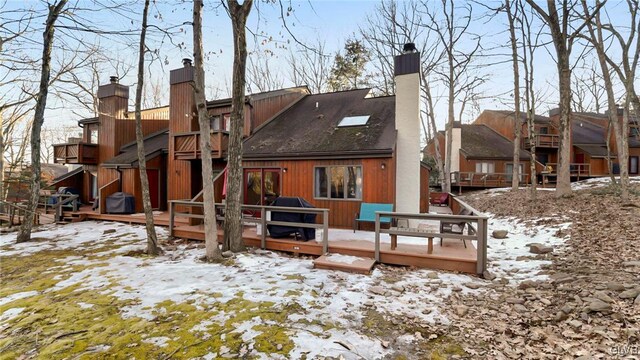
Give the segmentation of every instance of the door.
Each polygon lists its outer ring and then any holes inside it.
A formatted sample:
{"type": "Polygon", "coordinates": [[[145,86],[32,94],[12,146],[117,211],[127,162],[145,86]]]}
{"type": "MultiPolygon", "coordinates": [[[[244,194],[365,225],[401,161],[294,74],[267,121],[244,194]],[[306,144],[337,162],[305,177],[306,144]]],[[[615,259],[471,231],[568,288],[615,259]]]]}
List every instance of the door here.
{"type": "MultiPolygon", "coordinates": [[[[507,181],[510,182],[512,181],[512,176],[514,168],[514,164],[508,164],[510,163],[506,164],[507,181]]],[[[521,183],[523,182],[524,164],[520,163],[519,164],[519,182],[521,183]]]]}
{"type": "MultiPolygon", "coordinates": [[[[280,195],[280,169],[246,169],[244,172],[244,204],[251,205],[268,205],[280,195]]],[[[258,218],[260,215],[259,211],[255,211],[251,213],[258,218]]]]}
{"type": "Polygon", "coordinates": [[[147,169],[147,174],[149,185],[149,190],[151,205],[154,210],[159,208],[160,199],[159,201],[160,195],[160,184],[159,169],[147,169]]]}

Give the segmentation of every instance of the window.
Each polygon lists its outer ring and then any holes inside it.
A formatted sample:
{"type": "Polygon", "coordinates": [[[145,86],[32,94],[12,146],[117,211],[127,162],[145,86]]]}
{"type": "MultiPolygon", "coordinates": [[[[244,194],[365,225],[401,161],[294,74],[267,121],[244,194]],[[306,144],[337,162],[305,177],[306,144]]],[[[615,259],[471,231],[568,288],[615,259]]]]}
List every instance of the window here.
{"type": "Polygon", "coordinates": [[[629,159],[629,173],[634,175],[639,173],[639,161],[640,157],[636,156],[630,156],[629,159]]]}
{"type": "Polygon", "coordinates": [[[494,173],[495,171],[495,166],[493,162],[479,162],[477,163],[476,164],[476,173],[494,173]]]}
{"type": "Polygon", "coordinates": [[[348,116],[343,118],[338,125],[338,127],[359,126],[366,125],[370,117],[369,115],[364,115],[362,116],[348,116]]]}
{"type": "Polygon", "coordinates": [[[86,125],[86,129],[87,135],[86,140],[91,144],[97,144],[98,142],[98,126],[96,126],[92,124],[88,125],[86,125]]]}
{"type": "Polygon", "coordinates": [[[229,131],[231,125],[230,124],[230,114],[223,114],[222,116],[220,115],[216,115],[211,117],[210,120],[210,124],[211,130],[220,131],[220,130],[225,131],[229,131]],[[221,122],[221,117],[223,120],[223,122],[221,122]]]}
{"type": "Polygon", "coordinates": [[[546,127],[540,127],[539,132],[539,134],[546,134],[550,133],[548,131],[548,127],[544,126],[546,127]]]}
{"type": "Polygon", "coordinates": [[[314,198],[341,199],[349,199],[362,200],[362,166],[328,166],[326,167],[316,167],[314,177],[314,198]]]}

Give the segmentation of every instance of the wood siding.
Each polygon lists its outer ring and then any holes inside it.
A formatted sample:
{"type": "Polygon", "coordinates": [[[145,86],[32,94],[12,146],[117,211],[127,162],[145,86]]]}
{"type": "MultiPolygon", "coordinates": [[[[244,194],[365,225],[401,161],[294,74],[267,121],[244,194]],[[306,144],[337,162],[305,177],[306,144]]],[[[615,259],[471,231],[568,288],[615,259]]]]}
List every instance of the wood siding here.
{"type": "Polygon", "coordinates": [[[428,168],[421,164],[420,173],[420,213],[427,213],[429,210],[429,178],[430,173],[428,168]]]}
{"type": "Polygon", "coordinates": [[[252,131],[246,134],[249,135],[257,128],[265,123],[278,113],[290,105],[303,97],[307,93],[297,92],[287,92],[287,93],[258,100],[252,101],[251,114],[250,116],[251,120],[250,126],[252,131]]]}
{"type": "MultiPolygon", "coordinates": [[[[335,160],[294,160],[272,161],[243,161],[243,169],[256,168],[281,168],[281,195],[302,197],[318,208],[329,208],[329,225],[333,227],[352,228],[355,215],[359,210],[361,202],[378,203],[395,203],[395,164],[393,158],[375,158],[371,159],[335,160]],[[330,200],[314,198],[314,167],[330,165],[361,165],[363,172],[363,189],[362,200],[330,200]]],[[[367,224],[362,224],[362,229],[366,228],[367,224]]]]}
{"type": "MultiPolygon", "coordinates": [[[[172,134],[189,132],[195,130],[194,124],[197,124],[195,102],[192,85],[191,81],[187,81],[170,85],[170,125],[169,123],[170,139],[172,134]]],[[[168,174],[168,200],[190,199],[194,195],[191,190],[192,178],[192,165],[190,161],[184,160],[175,160],[174,155],[174,146],[173,141],[169,141],[168,174]]]]}

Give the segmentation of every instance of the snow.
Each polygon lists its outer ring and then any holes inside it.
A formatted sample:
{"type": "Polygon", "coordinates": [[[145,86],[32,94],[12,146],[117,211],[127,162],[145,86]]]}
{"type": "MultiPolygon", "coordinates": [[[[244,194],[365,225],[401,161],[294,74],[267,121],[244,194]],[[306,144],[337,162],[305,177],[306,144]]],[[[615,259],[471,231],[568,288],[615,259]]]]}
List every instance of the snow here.
{"type": "Polygon", "coordinates": [[[172,339],[162,336],[159,337],[153,337],[145,339],[141,341],[147,343],[160,347],[165,347],[168,345],[167,342],[172,339]]]}
{"type": "MultiPolygon", "coordinates": [[[[514,282],[525,280],[544,280],[548,276],[537,274],[543,265],[550,264],[551,260],[537,260],[532,258],[536,255],[529,252],[527,244],[538,243],[553,247],[555,252],[561,251],[568,235],[561,237],[556,236],[557,233],[569,234],[570,222],[553,225],[537,225],[529,223],[524,223],[513,217],[505,218],[499,218],[489,213],[488,225],[489,229],[487,256],[489,260],[489,270],[498,276],[507,278],[514,282]],[[508,230],[507,239],[496,239],[491,236],[492,230],[508,230]],[[517,260],[518,257],[526,257],[521,260],[517,260]]],[[[545,220],[543,217],[537,220],[545,220]]]]}
{"type": "MultiPolygon", "coordinates": [[[[119,310],[124,318],[136,317],[153,320],[156,305],[168,300],[178,303],[188,302],[203,308],[210,304],[225,303],[239,296],[254,302],[273,302],[274,312],[296,303],[303,308],[303,314],[292,314],[285,325],[295,347],[287,357],[342,356],[346,359],[379,358],[389,355],[391,350],[382,347],[379,339],[360,334],[360,323],[369,309],[400,318],[409,314],[417,321],[448,324],[450,320],[444,315],[448,297],[456,287],[463,293],[483,296],[487,282],[474,276],[439,271],[435,280],[427,276],[434,270],[422,269],[400,272],[399,279],[388,282],[389,270],[374,269],[370,276],[314,269],[311,258],[293,258],[267,251],[237,254],[233,266],[205,263],[200,260],[204,253],[203,249],[180,246],[156,258],[124,256],[128,251],[145,249],[145,230],[143,226],[118,224],[109,222],[82,222],[59,226],[44,226],[33,236],[48,239],[26,244],[15,244],[15,234],[0,234],[1,256],[25,256],[47,250],[78,249],[95,250],[99,260],[76,255],[65,257],[52,264],[56,271],[68,271],[72,266],[83,264],[86,268],[72,273],[47,291],[78,285],[77,291],[96,291],[134,302],[119,310]],[[319,326],[296,322],[307,318],[321,324],[335,324],[335,328],[325,331],[319,326]],[[382,286],[387,294],[377,295],[369,290],[374,286],[382,286]],[[466,282],[482,285],[476,290],[465,287],[466,282]],[[351,351],[339,344],[347,344],[351,351]],[[104,235],[105,230],[116,230],[104,235]],[[404,291],[393,290],[401,287],[404,291]]],[[[515,283],[524,279],[544,279],[538,273],[547,260],[516,261],[517,256],[531,256],[526,244],[536,242],[560,248],[566,239],[555,236],[557,230],[566,230],[570,224],[540,226],[520,223],[514,218],[497,218],[490,214],[489,233],[496,228],[509,230],[508,239],[488,239],[489,269],[500,277],[505,277],[515,283]]],[[[259,316],[249,320],[236,323],[234,327],[245,341],[251,341],[259,332],[253,327],[264,322],[259,316]]],[[[374,232],[331,229],[333,239],[374,241],[374,232]]],[[[235,317],[234,311],[220,311],[192,328],[192,332],[204,332],[214,323],[221,324],[235,317]]],[[[23,292],[0,298],[0,304],[6,304],[21,298],[33,296],[38,292],[23,292]]],[[[331,253],[330,260],[350,263],[359,258],[331,253]]],[[[23,309],[8,309],[0,317],[3,322],[19,314],[23,309]]],[[[169,338],[157,337],[144,340],[163,347],[169,338]]],[[[400,242],[424,244],[424,239],[398,237],[400,242]]],[[[250,346],[249,357],[266,358],[250,346]]],[[[166,237],[166,229],[157,228],[159,238],[166,237]]],[[[390,242],[389,235],[383,234],[380,241],[390,242]]],[[[90,308],[92,304],[78,303],[82,308],[90,308]]]]}
{"type": "Polygon", "coordinates": [[[0,306],[12,302],[16,300],[34,296],[40,294],[36,291],[29,291],[25,292],[22,292],[13,294],[0,299],[0,306]]]}
{"type": "MultiPolygon", "coordinates": [[[[2,313],[0,316],[0,323],[7,321],[15,317],[24,311],[25,308],[10,308],[2,313]]],[[[2,328],[0,325],[0,329],[2,328]]]]}
{"type": "Polygon", "coordinates": [[[361,260],[364,258],[354,256],[339,254],[328,254],[328,255],[324,257],[329,261],[336,263],[352,264],[357,261],[361,260]]]}

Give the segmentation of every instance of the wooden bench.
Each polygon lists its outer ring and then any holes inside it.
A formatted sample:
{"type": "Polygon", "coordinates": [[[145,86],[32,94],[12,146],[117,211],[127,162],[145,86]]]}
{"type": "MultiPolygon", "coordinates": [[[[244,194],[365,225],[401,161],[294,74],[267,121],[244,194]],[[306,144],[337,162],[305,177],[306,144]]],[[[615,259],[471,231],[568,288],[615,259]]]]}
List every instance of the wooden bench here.
{"type": "MultiPolygon", "coordinates": [[[[354,234],[357,228],[359,231],[359,222],[368,222],[375,223],[376,219],[376,212],[393,212],[393,204],[375,203],[365,203],[361,203],[360,212],[355,214],[354,223],[354,234]]],[[[391,217],[380,217],[380,223],[391,224],[391,217]]]]}
{"type": "MultiPolygon", "coordinates": [[[[390,228],[390,230],[402,230],[411,232],[422,233],[428,233],[432,232],[432,231],[427,224],[419,224],[417,228],[401,227],[395,226],[390,228]]],[[[395,250],[397,247],[397,234],[390,234],[391,242],[391,250],[395,250]]],[[[433,250],[433,237],[427,237],[428,241],[428,254],[432,254],[433,250]]],[[[418,237],[415,234],[414,237],[418,237]]]]}

